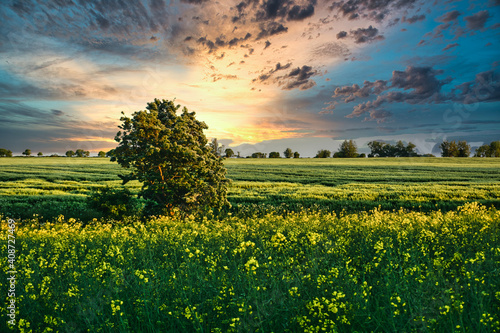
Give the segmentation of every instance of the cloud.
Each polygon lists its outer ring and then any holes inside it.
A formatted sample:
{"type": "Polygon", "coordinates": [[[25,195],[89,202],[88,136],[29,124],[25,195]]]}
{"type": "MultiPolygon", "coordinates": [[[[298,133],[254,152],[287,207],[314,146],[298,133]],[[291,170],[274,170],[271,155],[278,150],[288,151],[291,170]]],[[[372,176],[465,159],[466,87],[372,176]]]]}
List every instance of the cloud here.
{"type": "Polygon", "coordinates": [[[359,28],[355,30],[350,30],[350,35],[354,40],[357,44],[370,42],[378,40],[383,40],[384,36],[378,35],[378,29],[371,26],[371,25],[367,28],[359,28]]]}
{"type": "Polygon", "coordinates": [[[295,21],[300,21],[312,16],[314,13],[314,5],[312,4],[307,5],[309,6],[303,7],[297,5],[293,6],[289,12],[288,13],[288,20],[295,21]]]}
{"type": "Polygon", "coordinates": [[[444,14],[438,18],[437,19],[438,22],[441,22],[446,23],[455,21],[461,14],[458,10],[454,10],[444,14]]]}
{"type": "Polygon", "coordinates": [[[345,31],[339,31],[341,32],[337,33],[336,38],[339,39],[345,38],[347,36],[347,32],[345,31]]]}
{"type": "Polygon", "coordinates": [[[346,0],[334,1],[330,7],[330,10],[335,10],[344,17],[350,20],[354,20],[361,18],[372,20],[376,22],[382,22],[390,11],[399,9],[412,7],[418,0],[346,0]]]}
{"type": "Polygon", "coordinates": [[[262,23],[260,26],[260,31],[257,36],[256,40],[258,40],[271,36],[287,32],[288,28],[284,26],[280,23],[274,22],[269,22],[267,23],[262,23]]]}
{"type": "Polygon", "coordinates": [[[408,18],[408,17],[403,16],[402,20],[400,21],[405,22],[411,24],[413,24],[419,21],[421,21],[425,19],[427,17],[424,15],[415,15],[413,16],[408,18]]]}
{"type": "Polygon", "coordinates": [[[445,51],[458,46],[460,45],[457,43],[452,43],[454,44],[448,44],[444,49],[443,47],[442,51],[445,51]]]}
{"type": "Polygon", "coordinates": [[[312,88],[317,84],[312,80],[310,80],[310,76],[311,77],[318,74],[317,71],[313,70],[311,66],[304,65],[304,66],[296,68],[292,70],[287,74],[281,78],[282,88],[284,90],[291,90],[297,88],[301,90],[306,90],[312,88]]]}
{"type": "Polygon", "coordinates": [[[477,74],[474,81],[469,81],[455,87],[455,90],[460,90],[461,92],[453,97],[453,101],[469,104],[480,102],[493,102],[500,101],[500,74],[492,69],[488,71],[482,72],[477,74]]]}
{"type": "MultiPolygon", "coordinates": [[[[374,100],[365,102],[354,106],[352,113],[347,116],[349,118],[358,117],[365,113],[376,110],[382,105],[386,103],[403,102],[411,104],[438,102],[442,101],[443,97],[440,92],[443,85],[449,83],[449,80],[439,80],[435,77],[443,72],[439,70],[435,70],[430,67],[415,67],[409,66],[403,71],[393,71],[390,81],[378,80],[374,82],[365,81],[362,87],[356,85],[340,87],[336,88],[333,97],[338,98],[343,97],[346,104],[358,98],[367,98],[374,95],[378,97],[374,100]]],[[[383,113],[374,113],[373,117],[381,115],[383,113]]]]}
{"type": "Polygon", "coordinates": [[[486,22],[490,17],[490,13],[486,10],[484,10],[470,16],[468,16],[464,18],[467,22],[467,27],[472,30],[479,30],[483,29],[486,22]]]}

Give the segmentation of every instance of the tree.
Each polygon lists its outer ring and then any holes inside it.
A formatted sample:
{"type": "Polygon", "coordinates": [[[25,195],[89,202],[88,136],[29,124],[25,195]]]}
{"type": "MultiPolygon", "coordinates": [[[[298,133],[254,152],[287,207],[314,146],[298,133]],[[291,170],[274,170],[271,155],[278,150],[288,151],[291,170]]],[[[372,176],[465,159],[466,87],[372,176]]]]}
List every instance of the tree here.
{"type": "Polygon", "coordinates": [[[293,157],[296,158],[300,158],[300,154],[298,152],[294,152],[293,157]]]}
{"type": "Polygon", "coordinates": [[[68,151],[64,154],[68,157],[72,157],[75,156],[75,152],[71,150],[68,151]]]}
{"type": "Polygon", "coordinates": [[[443,141],[440,145],[440,146],[442,153],[441,152],[442,157],[457,157],[459,153],[458,148],[458,147],[455,141],[447,142],[449,141],[443,141]]]}
{"type": "Polygon", "coordinates": [[[489,157],[490,155],[490,146],[486,144],[477,148],[475,152],[474,157],[489,157]]]}
{"type": "Polygon", "coordinates": [[[5,149],[1,148],[0,151],[0,157],[12,157],[12,151],[5,149]]]}
{"type": "Polygon", "coordinates": [[[215,155],[212,148],[207,145],[208,141],[203,131],[209,128],[204,122],[196,120],[194,112],[190,112],[184,107],[181,113],[177,115],[180,105],[175,105],[173,101],[156,99],[152,102],[147,104],[146,110],[134,112],[131,118],[127,117],[122,113],[120,129],[115,138],[119,145],[114,151],[112,161],[116,161],[123,167],[132,171],[128,174],[120,176],[124,184],[131,180],[138,180],[143,184],[139,194],[147,200],[145,215],[173,214],[176,209],[184,213],[196,212],[212,208],[219,209],[228,204],[227,197],[227,191],[228,181],[225,176],[226,172],[221,158],[215,155]]]}
{"type": "Polygon", "coordinates": [[[374,157],[385,157],[387,149],[384,149],[384,148],[387,144],[383,142],[379,141],[372,141],[368,143],[368,146],[371,150],[371,155],[374,157]]]}
{"type": "Polygon", "coordinates": [[[98,156],[99,157],[106,157],[106,152],[104,151],[99,151],[98,156]]]}
{"type": "Polygon", "coordinates": [[[456,155],[459,157],[469,157],[471,152],[471,146],[465,141],[459,141],[457,145],[458,154],[456,155]]]}
{"type": "Polygon", "coordinates": [[[317,158],[328,158],[331,156],[331,152],[332,151],[326,150],[322,149],[324,150],[319,150],[316,156],[314,157],[317,158]]]}
{"type": "Polygon", "coordinates": [[[209,145],[212,150],[212,152],[215,156],[220,157],[222,157],[222,153],[224,150],[224,145],[219,145],[218,140],[217,138],[213,138],[210,144],[209,145]]]}
{"type": "Polygon", "coordinates": [[[269,158],[280,158],[280,153],[278,152],[273,152],[269,153],[269,158]]]}
{"type": "Polygon", "coordinates": [[[406,156],[409,157],[413,157],[418,156],[418,153],[415,151],[416,145],[411,142],[409,142],[406,147],[406,156]]]}
{"type": "Polygon", "coordinates": [[[254,158],[266,158],[266,154],[259,152],[255,152],[257,153],[252,153],[251,157],[254,158]]]}
{"type": "Polygon", "coordinates": [[[284,152],[284,156],[287,158],[289,158],[293,157],[294,154],[291,148],[287,148],[284,152]]]}
{"type": "Polygon", "coordinates": [[[87,157],[91,154],[90,153],[89,151],[86,151],[82,149],[77,149],[75,153],[76,156],[79,157],[87,157]]]}
{"type": "Polygon", "coordinates": [[[37,156],[41,157],[42,155],[43,157],[43,153],[42,152],[38,152],[37,156]]]}
{"type": "Polygon", "coordinates": [[[358,156],[356,143],[352,140],[345,140],[340,146],[338,153],[338,157],[353,158],[358,156]]]}
{"type": "Polygon", "coordinates": [[[31,150],[30,149],[26,149],[22,154],[26,156],[30,156],[31,154],[31,150]]]}
{"type": "Polygon", "coordinates": [[[234,156],[234,151],[232,149],[228,148],[226,149],[225,150],[225,156],[226,158],[230,158],[234,156]]]}
{"type": "Polygon", "coordinates": [[[489,153],[490,157],[500,157],[500,141],[494,141],[490,143],[489,153]]]}

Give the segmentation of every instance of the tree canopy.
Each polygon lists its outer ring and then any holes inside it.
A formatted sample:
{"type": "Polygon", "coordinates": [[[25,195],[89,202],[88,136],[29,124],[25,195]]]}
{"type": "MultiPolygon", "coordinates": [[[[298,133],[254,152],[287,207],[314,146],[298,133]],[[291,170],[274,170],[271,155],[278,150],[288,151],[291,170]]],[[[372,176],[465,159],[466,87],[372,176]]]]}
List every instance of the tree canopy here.
{"type": "Polygon", "coordinates": [[[146,110],[134,112],[130,118],[122,113],[120,129],[115,138],[119,144],[112,154],[112,161],[116,161],[123,167],[132,171],[128,174],[120,176],[124,184],[131,180],[138,180],[143,184],[139,194],[148,201],[145,213],[149,215],[170,214],[177,210],[184,212],[193,212],[208,208],[218,209],[229,204],[227,200],[227,187],[228,181],[225,176],[226,170],[222,163],[222,159],[214,154],[214,146],[210,147],[203,130],[209,129],[204,122],[196,120],[194,112],[190,112],[184,107],[181,113],[177,115],[180,105],[175,105],[173,101],[156,99],[152,102],[147,104],[146,110]]]}

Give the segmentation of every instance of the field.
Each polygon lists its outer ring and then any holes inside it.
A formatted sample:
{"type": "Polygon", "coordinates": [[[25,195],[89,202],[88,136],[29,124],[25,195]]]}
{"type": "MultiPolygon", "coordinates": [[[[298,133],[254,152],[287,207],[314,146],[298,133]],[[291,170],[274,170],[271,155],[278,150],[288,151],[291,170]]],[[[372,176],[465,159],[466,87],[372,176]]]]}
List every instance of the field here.
{"type": "MultiPolygon", "coordinates": [[[[16,217],[16,330],[25,332],[357,332],[500,332],[500,210],[500,159],[461,159],[427,158],[373,159],[227,160],[228,177],[232,179],[229,196],[233,207],[216,216],[163,217],[145,222],[132,219],[127,222],[105,221],[85,206],[85,196],[98,187],[121,185],[116,175],[122,170],[106,159],[90,158],[2,158],[0,162],[0,213],[2,217],[2,253],[7,254],[7,218],[16,217]]],[[[0,289],[5,301],[1,309],[0,331],[7,331],[7,281],[2,279],[0,289]]],[[[129,187],[136,192],[140,184],[132,183],[129,187]]],[[[3,260],[2,268],[7,276],[7,261],[3,260]]]]}

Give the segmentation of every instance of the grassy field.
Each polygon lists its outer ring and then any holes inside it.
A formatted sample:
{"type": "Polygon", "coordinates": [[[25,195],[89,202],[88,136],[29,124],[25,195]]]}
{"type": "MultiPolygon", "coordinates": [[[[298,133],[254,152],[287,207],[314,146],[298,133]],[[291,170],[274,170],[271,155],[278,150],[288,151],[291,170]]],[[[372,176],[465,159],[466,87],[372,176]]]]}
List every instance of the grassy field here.
{"type": "MultiPolygon", "coordinates": [[[[500,159],[449,159],[431,158],[371,159],[227,160],[228,175],[232,180],[229,198],[234,207],[217,216],[164,217],[143,222],[133,218],[126,224],[116,221],[86,221],[99,216],[85,206],[85,196],[100,186],[121,186],[116,175],[122,170],[106,158],[1,158],[0,162],[1,252],[7,256],[7,217],[23,217],[16,224],[16,326],[7,325],[8,280],[0,279],[0,293],[4,298],[1,313],[0,331],[43,332],[494,332],[500,331],[500,184],[500,159]]],[[[8,278],[8,261],[3,259],[1,267],[8,278]]],[[[133,183],[127,186],[137,192],[139,184],[133,183]]]]}
{"type": "MultiPolygon", "coordinates": [[[[344,210],[354,212],[372,209],[379,206],[388,210],[403,208],[420,211],[451,210],[470,201],[476,201],[486,205],[500,207],[500,159],[380,158],[376,159],[234,159],[226,160],[229,178],[233,180],[228,197],[233,206],[230,212],[239,213],[258,210],[264,213],[280,209],[284,212],[300,210],[304,207],[340,211],[344,210]]],[[[118,165],[103,158],[1,158],[0,163],[0,212],[8,216],[28,218],[36,214],[52,220],[60,215],[88,220],[100,216],[86,207],[85,198],[91,191],[104,186],[120,186],[121,182],[116,175],[122,171],[118,165]]],[[[136,181],[127,185],[131,190],[137,192],[140,186],[136,181]]]]}

